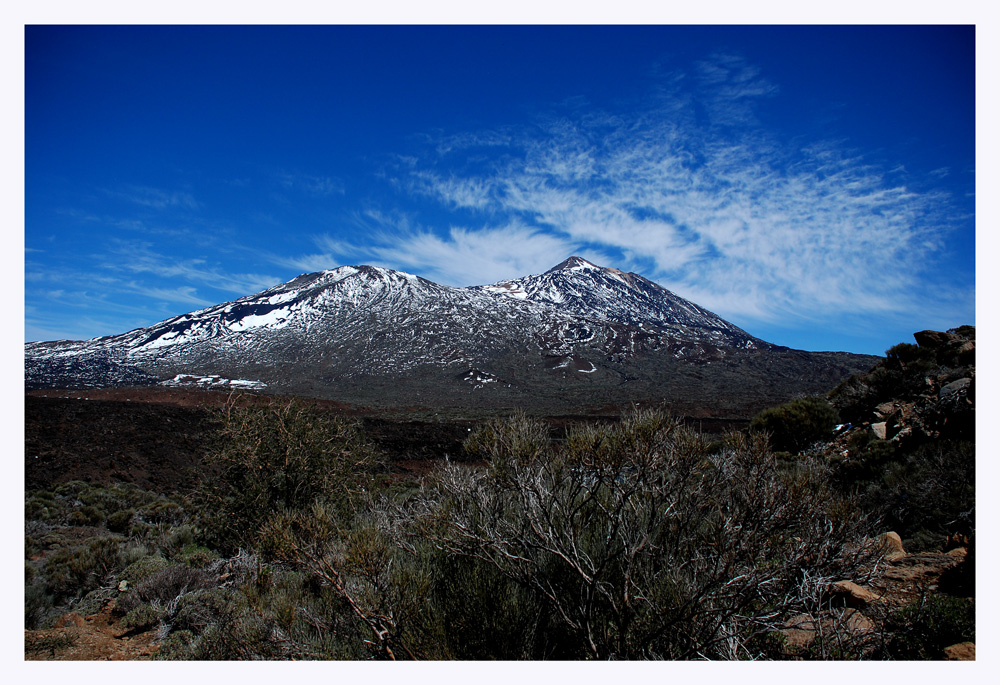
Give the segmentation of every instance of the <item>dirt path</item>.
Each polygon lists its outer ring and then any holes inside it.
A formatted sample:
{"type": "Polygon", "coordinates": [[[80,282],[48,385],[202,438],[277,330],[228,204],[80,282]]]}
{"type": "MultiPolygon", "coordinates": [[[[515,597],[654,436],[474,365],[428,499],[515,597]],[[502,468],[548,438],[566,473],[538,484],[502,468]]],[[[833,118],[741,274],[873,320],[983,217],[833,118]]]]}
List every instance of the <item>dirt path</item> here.
{"type": "Polygon", "coordinates": [[[25,630],[25,660],[150,660],[158,647],[153,642],[156,634],[155,630],[133,635],[121,628],[112,612],[114,605],[113,600],[98,613],[84,617],[76,613],[67,614],[59,620],[54,628],[42,630],[25,630]]]}

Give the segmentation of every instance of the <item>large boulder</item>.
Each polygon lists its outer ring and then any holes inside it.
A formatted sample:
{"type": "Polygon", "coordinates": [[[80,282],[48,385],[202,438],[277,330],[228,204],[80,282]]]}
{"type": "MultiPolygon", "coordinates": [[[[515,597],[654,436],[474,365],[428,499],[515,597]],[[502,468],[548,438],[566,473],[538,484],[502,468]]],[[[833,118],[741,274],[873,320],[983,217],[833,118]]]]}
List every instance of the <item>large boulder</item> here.
{"type": "Polygon", "coordinates": [[[935,349],[955,339],[956,336],[952,333],[932,330],[926,330],[915,332],[913,336],[918,346],[922,347],[935,349]]]}
{"type": "Polygon", "coordinates": [[[971,378],[965,377],[947,384],[939,390],[939,399],[947,399],[952,395],[968,389],[972,380],[971,378]]]}

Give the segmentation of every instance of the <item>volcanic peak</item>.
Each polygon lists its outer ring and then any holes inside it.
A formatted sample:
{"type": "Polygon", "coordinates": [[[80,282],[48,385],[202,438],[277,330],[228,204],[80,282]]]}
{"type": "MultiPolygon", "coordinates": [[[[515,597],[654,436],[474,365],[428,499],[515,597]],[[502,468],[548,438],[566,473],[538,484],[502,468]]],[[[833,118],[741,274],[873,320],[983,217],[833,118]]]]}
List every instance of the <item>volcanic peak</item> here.
{"type": "Polygon", "coordinates": [[[546,273],[555,273],[561,271],[573,271],[602,270],[602,268],[578,256],[572,256],[547,271],[546,273]]]}

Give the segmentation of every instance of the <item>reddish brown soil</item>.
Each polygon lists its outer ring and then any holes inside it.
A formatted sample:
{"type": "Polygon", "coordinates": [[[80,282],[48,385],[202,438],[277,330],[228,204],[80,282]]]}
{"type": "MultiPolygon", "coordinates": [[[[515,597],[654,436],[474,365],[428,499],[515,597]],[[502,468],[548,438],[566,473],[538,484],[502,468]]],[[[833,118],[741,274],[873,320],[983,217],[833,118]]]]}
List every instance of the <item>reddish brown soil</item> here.
{"type": "Polygon", "coordinates": [[[156,634],[153,630],[133,635],[121,628],[112,612],[114,605],[113,600],[98,613],[84,617],[76,613],[70,613],[61,617],[54,628],[43,630],[25,630],[25,660],[150,660],[157,649],[154,640],[156,634]]]}

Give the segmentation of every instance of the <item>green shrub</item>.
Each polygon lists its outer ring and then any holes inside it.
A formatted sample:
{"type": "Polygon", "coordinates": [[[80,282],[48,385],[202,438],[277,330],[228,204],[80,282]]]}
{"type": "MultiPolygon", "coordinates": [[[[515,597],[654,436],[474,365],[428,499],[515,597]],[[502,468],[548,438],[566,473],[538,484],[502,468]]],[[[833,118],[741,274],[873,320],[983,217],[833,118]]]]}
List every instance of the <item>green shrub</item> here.
{"type": "Polygon", "coordinates": [[[225,613],[228,605],[233,599],[232,591],[215,588],[206,588],[193,591],[185,594],[179,598],[171,623],[173,630],[187,631],[194,635],[199,635],[211,625],[217,622],[225,613]]]}
{"type": "Polygon", "coordinates": [[[143,556],[127,566],[118,576],[120,580],[126,580],[134,586],[147,579],[153,575],[169,566],[169,562],[161,556],[157,554],[143,556]]]}
{"type": "Polygon", "coordinates": [[[891,640],[888,648],[894,658],[911,660],[918,659],[942,660],[944,648],[958,643],[975,641],[975,600],[944,595],[931,595],[906,607],[890,619],[891,640]]]}
{"type": "Polygon", "coordinates": [[[129,612],[144,604],[151,603],[161,606],[170,602],[184,593],[203,588],[210,584],[210,578],[206,572],[181,564],[173,564],[164,567],[154,572],[143,580],[134,583],[134,588],[118,600],[117,609],[122,612],[129,612]]]}
{"type": "Polygon", "coordinates": [[[204,568],[219,557],[219,556],[206,547],[192,544],[185,547],[176,555],[176,560],[193,567],[198,568],[204,568]]]}
{"type": "Polygon", "coordinates": [[[801,451],[815,442],[829,437],[838,420],[837,412],[829,402],[819,397],[806,397],[793,400],[785,404],[760,412],[750,423],[750,430],[769,433],[772,448],[776,450],[795,452],[801,451]]]}
{"type": "Polygon", "coordinates": [[[57,653],[72,646],[77,643],[79,639],[79,635],[75,633],[63,633],[65,634],[45,635],[38,635],[26,636],[25,643],[25,652],[32,654],[48,654],[51,659],[56,659],[57,653]]]}
{"type": "Polygon", "coordinates": [[[50,493],[45,492],[43,493],[37,493],[27,498],[25,504],[25,520],[47,521],[56,517],[59,515],[59,507],[53,497],[50,493]]]}
{"type": "Polygon", "coordinates": [[[73,610],[83,616],[89,616],[99,612],[113,599],[119,594],[115,586],[107,587],[102,586],[90,591],[79,600],[73,604],[73,610]]]}
{"type": "Polygon", "coordinates": [[[186,513],[182,507],[175,502],[165,499],[161,499],[136,510],[135,516],[144,523],[154,525],[160,524],[175,525],[181,524],[186,519],[186,513]]]}
{"type": "Polygon", "coordinates": [[[444,629],[441,636],[447,658],[463,660],[516,660],[560,657],[559,644],[552,638],[554,631],[547,618],[545,605],[538,602],[534,594],[493,567],[462,556],[442,554],[436,561],[433,600],[439,609],[444,629]],[[537,632],[547,637],[537,644],[532,639],[539,624],[543,626],[537,632]]]}
{"type": "Polygon", "coordinates": [[[221,476],[205,495],[206,537],[227,554],[242,546],[252,546],[261,527],[274,512],[304,510],[320,499],[346,513],[361,493],[361,484],[375,463],[375,450],[364,436],[358,424],[305,405],[295,400],[285,402],[273,400],[265,406],[241,407],[233,399],[221,412],[219,423],[220,442],[208,461],[220,469],[221,476]]]}
{"type": "Polygon", "coordinates": [[[830,489],[824,464],[804,458],[780,468],[760,433],[731,435],[715,453],[677,421],[656,412],[636,412],[611,427],[573,429],[561,445],[544,440],[545,426],[519,415],[507,426],[497,422],[470,438],[471,448],[491,459],[488,471],[451,463],[399,519],[414,522],[413,537],[442,549],[446,559],[463,557],[464,565],[441,564],[449,571],[435,581],[456,599],[442,601],[437,610],[468,630],[470,639],[450,644],[453,653],[484,656],[506,651],[505,658],[609,659],[753,658],[774,647],[765,635],[780,628],[790,612],[818,611],[820,599],[808,579],[854,576],[866,559],[857,541],[873,531],[851,502],[844,502],[830,489]],[[505,619],[510,610],[517,634],[504,633],[504,646],[486,644],[488,634],[505,619]]]}
{"type": "Polygon", "coordinates": [[[157,658],[205,660],[239,660],[286,659],[297,655],[277,630],[275,623],[249,605],[246,599],[239,593],[231,594],[231,599],[220,606],[220,612],[201,634],[192,639],[180,632],[182,636],[171,642],[171,648],[157,658]]]}
{"type": "Polygon", "coordinates": [[[126,569],[130,566],[153,553],[145,544],[137,541],[129,541],[121,546],[119,550],[119,557],[122,567],[126,569]]]}
{"type": "Polygon", "coordinates": [[[919,373],[933,369],[935,365],[935,350],[904,342],[889,348],[886,352],[887,365],[891,368],[898,368],[919,373]]]}
{"type": "Polygon", "coordinates": [[[160,644],[159,648],[154,654],[153,658],[156,660],[186,660],[191,658],[192,648],[197,640],[196,636],[187,630],[174,630],[160,644]]]}
{"type": "Polygon", "coordinates": [[[109,515],[106,520],[106,526],[110,531],[118,533],[125,533],[130,527],[133,518],[135,514],[135,510],[131,508],[117,511],[109,515]]]}
{"type": "Polygon", "coordinates": [[[45,618],[53,607],[53,595],[47,591],[45,582],[39,578],[35,578],[30,582],[26,582],[24,593],[24,628],[30,630],[39,629],[45,618]]]}
{"type": "Polygon", "coordinates": [[[133,632],[144,632],[158,625],[163,612],[148,604],[141,604],[130,610],[124,617],[121,622],[122,627],[133,632]]]}

